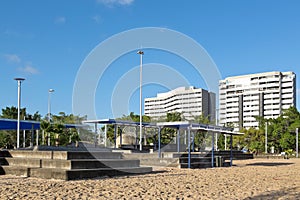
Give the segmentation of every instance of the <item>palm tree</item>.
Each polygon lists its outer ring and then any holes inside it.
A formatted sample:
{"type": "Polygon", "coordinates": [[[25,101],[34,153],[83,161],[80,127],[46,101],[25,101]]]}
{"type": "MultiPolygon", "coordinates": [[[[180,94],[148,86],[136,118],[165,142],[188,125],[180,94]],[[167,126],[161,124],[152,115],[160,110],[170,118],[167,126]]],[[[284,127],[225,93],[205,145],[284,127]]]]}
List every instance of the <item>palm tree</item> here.
{"type": "Polygon", "coordinates": [[[40,127],[42,131],[42,136],[43,140],[42,138],[42,142],[45,146],[45,134],[47,134],[48,144],[49,147],[50,145],[50,132],[51,126],[50,122],[43,120],[40,125],[40,127]]]}
{"type": "Polygon", "coordinates": [[[56,123],[58,124],[54,124],[53,129],[54,134],[55,132],[55,145],[58,146],[59,144],[59,140],[60,134],[61,136],[64,130],[64,125],[60,123],[56,123]]]}

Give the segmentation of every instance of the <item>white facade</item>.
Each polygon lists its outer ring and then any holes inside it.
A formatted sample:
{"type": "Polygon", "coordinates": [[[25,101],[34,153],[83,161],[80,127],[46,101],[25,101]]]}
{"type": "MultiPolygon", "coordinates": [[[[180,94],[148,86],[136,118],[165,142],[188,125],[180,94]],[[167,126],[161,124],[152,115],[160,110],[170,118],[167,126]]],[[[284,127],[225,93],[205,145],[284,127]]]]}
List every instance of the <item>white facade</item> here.
{"type": "Polygon", "coordinates": [[[197,116],[203,115],[206,117],[208,116],[211,121],[215,121],[215,114],[216,98],[215,94],[206,90],[200,88],[196,88],[192,86],[188,87],[180,87],[165,93],[158,93],[156,97],[150,98],[146,98],[144,104],[144,109],[145,115],[149,116],[153,119],[158,119],[162,117],[166,117],[168,113],[177,112],[182,113],[185,119],[189,120],[193,120],[197,116]]]}
{"type": "Polygon", "coordinates": [[[255,116],[261,116],[265,118],[276,118],[281,114],[283,109],[287,109],[292,106],[296,106],[296,75],[292,72],[267,72],[265,73],[254,74],[239,76],[229,77],[224,80],[219,81],[219,101],[220,123],[222,125],[230,123],[234,124],[237,129],[243,128],[258,127],[258,123],[255,118],[255,116]]]}

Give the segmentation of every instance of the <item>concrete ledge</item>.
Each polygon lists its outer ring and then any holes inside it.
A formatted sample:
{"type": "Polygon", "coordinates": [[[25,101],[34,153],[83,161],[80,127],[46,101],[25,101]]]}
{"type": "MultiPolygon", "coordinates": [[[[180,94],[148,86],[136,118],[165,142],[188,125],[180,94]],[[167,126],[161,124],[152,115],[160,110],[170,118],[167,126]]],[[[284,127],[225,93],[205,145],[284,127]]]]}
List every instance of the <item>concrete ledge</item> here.
{"type": "Polygon", "coordinates": [[[8,174],[12,175],[21,176],[29,177],[30,175],[30,173],[31,169],[26,167],[12,166],[1,166],[2,170],[0,170],[3,174],[2,175],[8,174]]]}
{"type": "Polygon", "coordinates": [[[78,159],[122,159],[122,153],[114,152],[83,152],[77,151],[79,152],[73,151],[75,152],[70,151],[66,152],[67,151],[53,151],[53,155],[52,159],[61,159],[65,160],[78,159]]]}
{"type": "Polygon", "coordinates": [[[6,160],[9,166],[28,167],[26,168],[40,168],[41,166],[41,160],[39,159],[33,158],[35,159],[22,158],[18,158],[19,157],[15,158],[6,158],[6,160]]]}
{"type": "MultiPolygon", "coordinates": [[[[190,167],[193,168],[211,168],[211,163],[203,162],[197,162],[195,163],[191,163],[190,167]]],[[[188,163],[181,163],[180,166],[180,168],[188,168],[188,163]]]]}
{"type": "Polygon", "coordinates": [[[111,168],[130,167],[138,167],[141,161],[137,160],[132,160],[112,159],[103,159],[99,160],[93,159],[80,159],[78,160],[42,160],[42,165],[41,163],[42,168],[57,168],[69,170],[74,169],[85,169],[106,168],[111,168]]]}
{"type": "MultiPolygon", "coordinates": [[[[211,157],[191,157],[191,162],[211,162],[211,157]]],[[[179,158],[180,163],[187,163],[188,161],[188,157],[183,157],[179,158]]]]}
{"type": "Polygon", "coordinates": [[[60,169],[46,169],[48,168],[32,169],[31,172],[31,176],[34,177],[49,179],[71,180],[90,178],[105,176],[129,175],[148,173],[152,171],[152,167],[137,167],[135,168],[123,168],[113,169],[109,168],[91,169],[66,170],[60,169]]]}
{"type": "Polygon", "coordinates": [[[9,152],[10,151],[4,150],[0,150],[0,157],[11,157],[11,156],[9,152]]]}
{"type": "Polygon", "coordinates": [[[13,151],[9,151],[9,152],[11,156],[11,157],[16,158],[28,158],[32,159],[30,158],[47,159],[52,159],[52,151],[34,151],[18,150],[11,150],[13,151]]]}
{"type": "Polygon", "coordinates": [[[140,159],[140,163],[141,165],[150,166],[157,166],[174,167],[179,167],[179,159],[173,158],[153,158],[149,159],[145,158],[146,159],[140,159]]]}
{"type": "Polygon", "coordinates": [[[3,157],[0,157],[0,166],[3,165],[7,165],[10,163],[7,162],[7,158],[3,157]]]}

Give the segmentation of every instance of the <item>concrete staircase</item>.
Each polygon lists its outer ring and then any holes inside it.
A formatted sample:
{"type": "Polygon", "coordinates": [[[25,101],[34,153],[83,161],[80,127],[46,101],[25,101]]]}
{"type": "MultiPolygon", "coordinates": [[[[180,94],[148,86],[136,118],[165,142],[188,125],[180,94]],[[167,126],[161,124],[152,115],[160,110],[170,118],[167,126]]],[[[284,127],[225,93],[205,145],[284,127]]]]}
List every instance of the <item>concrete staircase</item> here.
{"type": "Polygon", "coordinates": [[[21,176],[42,178],[49,179],[56,179],[69,180],[91,178],[102,176],[110,176],[147,173],[152,171],[151,167],[140,167],[140,161],[136,159],[123,159],[122,153],[116,152],[102,152],[98,151],[94,152],[82,151],[27,151],[15,150],[13,151],[0,151],[0,175],[5,174],[11,174],[21,176]]]}
{"type": "MultiPolygon", "coordinates": [[[[139,159],[141,164],[141,165],[152,166],[177,167],[178,168],[188,168],[188,153],[186,152],[175,153],[175,152],[161,152],[161,158],[158,158],[158,153],[156,152],[152,154],[144,153],[138,153],[124,154],[124,159],[139,159]]],[[[207,151],[205,152],[191,152],[191,168],[208,168],[212,167],[212,156],[211,152],[207,151]]],[[[229,161],[230,159],[230,151],[214,151],[214,167],[223,167],[231,165],[229,161]]],[[[253,154],[244,153],[240,151],[233,151],[233,160],[249,159],[253,159],[253,154]]]]}

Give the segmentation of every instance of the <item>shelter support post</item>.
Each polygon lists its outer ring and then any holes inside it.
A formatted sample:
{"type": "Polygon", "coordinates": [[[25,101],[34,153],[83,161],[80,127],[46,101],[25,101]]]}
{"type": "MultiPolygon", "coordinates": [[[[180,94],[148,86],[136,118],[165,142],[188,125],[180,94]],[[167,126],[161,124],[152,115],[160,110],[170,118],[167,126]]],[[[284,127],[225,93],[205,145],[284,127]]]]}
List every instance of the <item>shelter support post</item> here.
{"type": "Polygon", "coordinates": [[[161,127],[158,127],[158,157],[161,158],[161,127]]]}
{"type": "Polygon", "coordinates": [[[144,134],[143,133],[144,139],[144,145],[147,145],[147,139],[146,130],[144,126],[143,130],[144,134]]]}
{"type": "Polygon", "coordinates": [[[36,130],[36,146],[39,146],[39,130],[36,130]]]}
{"type": "Polygon", "coordinates": [[[230,166],[232,166],[233,154],[233,144],[232,146],[233,140],[233,136],[234,135],[230,134],[230,166]]]}
{"type": "Polygon", "coordinates": [[[117,129],[118,127],[116,123],[114,126],[114,148],[116,148],[116,144],[117,134],[117,129]]]}
{"type": "MultiPolygon", "coordinates": [[[[120,146],[119,146],[121,148],[122,147],[122,127],[120,132],[120,146]]],[[[120,126],[121,127],[121,126],[120,126]]]]}
{"type": "Polygon", "coordinates": [[[225,136],[224,141],[224,150],[227,150],[227,134],[224,134],[224,138],[225,136]]]}
{"type": "Polygon", "coordinates": [[[95,148],[97,145],[97,133],[98,129],[97,126],[97,122],[95,122],[95,131],[94,140],[95,148]]]}
{"type": "Polygon", "coordinates": [[[218,151],[218,133],[216,131],[215,136],[215,150],[218,151]]]}
{"type": "Polygon", "coordinates": [[[135,140],[135,149],[138,149],[138,127],[136,127],[136,131],[135,140]]]}
{"type": "Polygon", "coordinates": [[[180,151],[180,130],[181,129],[177,128],[177,153],[181,152],[180,151]]]}
{"type": "Polygon", "coordinates": [[[188,127],[188,168],[191,168],[191,129],[192,128],[188,127]]]}
{"type": "Polygon", "coordinates": [[[23,130],[23,148],[25,148],[25,147],[26,143],[25,145],[26,137],[26,132],[27,131],[23,130]]]}
{"type": "Polygon", "coordinates": [[[192,152],[196,151],[195,150],[195,135],[193,131],[192,133],[192,152]]]}
{"type": "Polygon", "coordinates": [[[215,134],[216,133],[212,132],[212,143],[211,158],[211,166],[213,169],[214,165],[214,144],[215,146],[214,141],[215,134]]]}
{"type": "Polygon", "coordinates": [[[187,143],[186,140],[187,142],[187,133],[185,129],[184,131],[184,145],[188,144],[187,143]]]}
{"type": "Polygon", "coordinates": [[[34,139],[34,125],[32,124],[31,134],[30,143],[30,147],[33,147],[34,139]]]}
{"type": "Polygon", "coordinates": [[[107,146],[107,124],[105,124],[105,132],[104,136],[105,134],[104,139],[104,144],[106,148],[107,146]]]}

